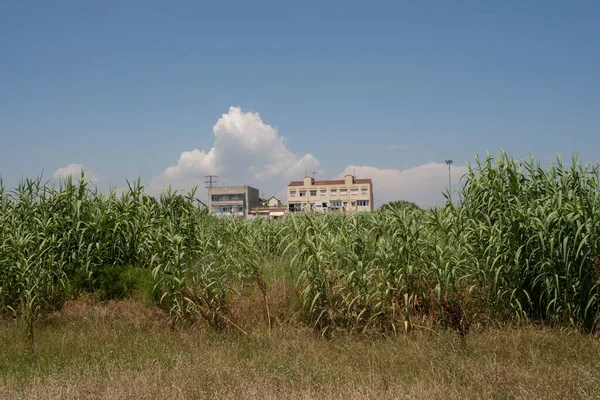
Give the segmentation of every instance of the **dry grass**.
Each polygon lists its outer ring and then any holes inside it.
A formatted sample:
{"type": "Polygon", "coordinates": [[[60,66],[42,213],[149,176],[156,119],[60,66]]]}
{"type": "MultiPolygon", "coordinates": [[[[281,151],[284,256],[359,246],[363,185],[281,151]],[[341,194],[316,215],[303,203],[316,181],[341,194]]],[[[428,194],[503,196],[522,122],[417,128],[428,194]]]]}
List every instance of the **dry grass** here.
{"type": "Polygon", "coordinates": [[[488,398],[499,399],[522,398],[600,398],[600,341],[577,333],[529,327],[494,330],[469,334],[466,348],[462,348],[457,335],[449,331],[437,333],[423,331],[386,339],[346,336],[327,341],[316,338],[309,328],[298,328],[298,324],[277,323],[269,340],[264,325],[255,324],[248,337],[236,333],[216,334],[199,326],[170,331],[165,313],[132,300],[100,304],[73,301],[38,329],[34,353],[25,352],[20,327],[11,321],[0,321],[0,399],[99,398],[106,399],[205,398],[235,399],[316,398],[322,399],[439,398],[488,398]]]}

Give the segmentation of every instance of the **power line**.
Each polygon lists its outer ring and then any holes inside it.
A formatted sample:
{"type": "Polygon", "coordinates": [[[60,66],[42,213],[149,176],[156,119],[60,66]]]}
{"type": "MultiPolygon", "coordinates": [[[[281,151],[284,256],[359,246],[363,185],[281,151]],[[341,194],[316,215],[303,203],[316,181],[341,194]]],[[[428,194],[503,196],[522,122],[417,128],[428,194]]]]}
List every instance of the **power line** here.
{"type": "Polygon", "coordinates": [[[218,178],[218,176],[214,175],[207,175],[209,176],[204,176],[207,180],[203,182],[208,185],[206,186],[205,187],[205,188],[210,190],[210,188],[211,188],[218,182],[216,178],[218,178]]]}

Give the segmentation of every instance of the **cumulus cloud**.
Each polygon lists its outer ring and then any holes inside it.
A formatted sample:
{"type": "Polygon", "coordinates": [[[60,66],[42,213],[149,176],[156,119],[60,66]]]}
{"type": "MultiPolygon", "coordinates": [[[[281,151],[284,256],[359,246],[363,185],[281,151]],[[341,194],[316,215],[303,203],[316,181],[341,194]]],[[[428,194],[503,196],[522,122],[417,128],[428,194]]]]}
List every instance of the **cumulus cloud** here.
{"type": "MultiPolygon", "coordinates": [[[[377,207],[386,202],[397,200],[405,200],[414,202],[425,207],[443,203],[444,199],[442,192],[448,188],[448,169],[446,164],[436,163],[429,163],[405,170],[383,169],[371,166],[359,166],[349,165],[335,178],[340,179],[345,175],[355,173],[357,178],[371,178],[373,182],[373,189],[375,205],[377,207]]],[[[460,179],[469,169],[465,166],[454,165],[451,169],[451,178],[454,192],[458,187],[460,179]]]]}
{"type": "Polygon", "coordinates": [[[305,170],[310,171],[321,172],[319,161],[311,154],[297,156],[288,149],[276,128],[263,122],[259,113],[244,112],[238,107],[230,107],[227,113],[222,115],[213,126],[215,141],[213,147],[207,151],[197,149],[182,152],[177,163],[171,166],[150,181],[150,188],[159,191],[168,185],[182,189],[203,182],[205,174],[219,175],[219,181],[229,184],[256,184],[263,183],[272,189],[286,180],[303,176],[305,170]]]}
{"type": "MultiPolygon", "coordinates": [[[[258,187],[262,193],[275,194],[285,201],[286,197],[286,186],[289,181],[301,179],[305,172],[323,174],[319,160],[309,153],[304,155],[296,155],[287,148],[284,137],[280,135],[277,128],[265,123],[258,112],[244,112],[240,107],[230,107],[227,113],[223,114],[213,126],[214,144],[209,150],[195,149],[181,152],[178,161],[150,180],[148,187],[151,192],[159,192],[169,185],[179,189],[187,189],[196,184],[202,187],[206,174],[218,175],[219,184],[234,185],[242,185],[249,184],[258,187]]],[[[342,178],[345,174],[355,172],[358,178],[372,178],[374,186],[375,207],[389,201],[404,199],[426,207],[444,202],[442,192],[447,188],[448,178],[447,165],[438,163],[429,163],[405,170],[383,169],[372,166],[362,166],[348,165],[337,178],[342,178]]],[[[452,165],[452,186],[457,189],[460,177],[468,170],[465,166],[452,165]]],[[[387,146],[391,150],[408,149],[419,144],[401,145],[392,144],[387,146]]]]}
{"type": "Polygon", "coordinates": [[[56,179],[61,179],[68,178],[70,175],[75,180],[80,178],[82,170],[84,172],[85,179],[93,183],[101,181],[100,175],[94,171],[85,168],[83,164],[74,163],[57,169],[52,176],[56,179]]]}

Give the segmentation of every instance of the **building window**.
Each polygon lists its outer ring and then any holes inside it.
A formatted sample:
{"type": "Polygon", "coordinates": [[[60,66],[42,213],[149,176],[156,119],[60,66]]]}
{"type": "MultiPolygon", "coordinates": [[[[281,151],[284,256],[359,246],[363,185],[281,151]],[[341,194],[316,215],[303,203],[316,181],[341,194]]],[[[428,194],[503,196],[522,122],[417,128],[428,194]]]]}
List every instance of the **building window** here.
{"type": "Polygon", "coordinates": [[[334,189],[330,189],[330,193],[332,196],[336,196],[337,194],[337,189],[333,188],[334,189]]]}
{"type": "Polygon", "coordinates": [[[326,197],[326,193],[327,193],[326,189],[321,189],[320,192],[320,196],[322,197],[326,197]]]}
{"type": "Polygon", "coordinates": [[[367,195],[367,190],[369,189],[365,188],[361,188],[361,194],[363,195],[367,195]]]}
{"type": "Polygon", "coordinates": [[[330,207],[341,207],[342,205],[342,204],[341,200],[332,200],[330,203],[330,207]]]}
{"type": "Polygon", "coordinates": [[[357,196],[358,194],[358,189],[351,189],[351,195],[353,196],[357,196]]]}
{"type": "Polygon", "coordinates": [[[306,191],[300,191],[299,193],[299,197],[306,197],[306,191]]]}
{"type": "Polygon", "coordinates": [[[347,194],[347,189],[340,189],[340,196],[346,196],[347,194]]]}
{"type": "Polygon", "coordinates": [[[290,197],[294,198],[295,196],[296,198],[296,191],[290,191],[290,197]]]}
{"type": "Polygon", "coordinates": [[[357,203],[358,206],[369,206],[369,200],[358,200],[357,203]]]}
{"type": "Polygon", "coordinates": [[[310,190],[310,196],[316,196],[317,194],[317,190],[310,190]]]}
{"type": "Polygon", "coordinates": [[[351,204],[352,207],[355,207],[356,206],[356,202],[354,201],[352,201],[351,204]]]}

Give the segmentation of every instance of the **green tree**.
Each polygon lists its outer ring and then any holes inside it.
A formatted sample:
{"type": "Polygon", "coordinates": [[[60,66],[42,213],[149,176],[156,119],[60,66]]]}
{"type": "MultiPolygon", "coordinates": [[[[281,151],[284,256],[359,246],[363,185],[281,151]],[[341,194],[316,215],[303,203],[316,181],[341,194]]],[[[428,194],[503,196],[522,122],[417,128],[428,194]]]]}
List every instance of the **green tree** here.
{"type": "Polygon", "coordinates": [[[387,211],[404,209],[409,210],[421,210],[421,208],[416,204],[412,202],[403,200],[396,200],[398,201],[393,201],[383,204],[379,209],[379,211],[387,211]]]}

